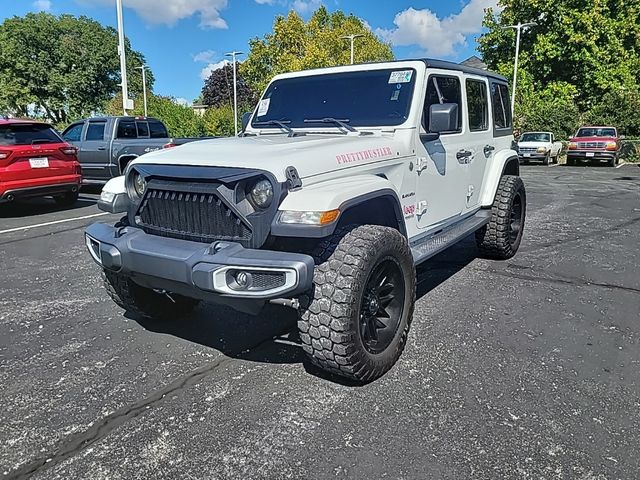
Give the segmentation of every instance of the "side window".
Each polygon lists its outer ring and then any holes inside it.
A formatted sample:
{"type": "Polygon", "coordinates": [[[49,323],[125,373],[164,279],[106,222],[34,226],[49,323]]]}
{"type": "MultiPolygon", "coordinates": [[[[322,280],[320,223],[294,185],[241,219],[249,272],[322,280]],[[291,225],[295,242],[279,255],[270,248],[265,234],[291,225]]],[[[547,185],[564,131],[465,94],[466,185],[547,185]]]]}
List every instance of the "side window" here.
{"type": "Polygon", "coordinates": [[[430,107],[435,104],[453,103],[459,105],[458,126],[458,132],[462,131],[462,113],[460,109],[461,102],[461,86],[460,81],[457,77],[439,76],[433,76],[429,77],[427,88],[423,116],[423,127],[427,132],[430,120],[430,107]]]}
{"type": "Polygon", "coordinates": [[[481,81],[468,79],[466,83],[467,99],[468,105],[469,127],[470,131],[474,132],[481,131],[485,131],[489,129],[488,98],[486,83],[481,81]]]}
{"type": "Polygon", "coordinates": [[[506,134],[510,133],[512,127],[511,108],[509,97],[508,88],[505,84],[492,83],[491,88],[492,102],[494,121],[494,130],[503,130],[507,131],[506,134]]]}
{"type": "Polygon", "coordinates": [[[68,128],[63,134],[63,140],[70,142],[80,142],[82,132],[84,124],[77,124],[68,128]]]}
{"type": "Polygon", "coordinates": [[[106,123],[104,122],[89,122],[85,138],[86,141],[100,141],[104,140],[104,134],[106,123]]]}
{"type": "Polygon", "coordinates": [[[136,126],[135,122],[123,120],[119,122],[117,133],[117,138],[122,139],[133,139],[137,138],[137,133],[136,126]]]}
{"type": "Polygon", "coordinates": [[[138,138],[148,138],[149,136],[149,126],[147,122],[143,121],[138,121],[136,122],[137,130],[137,134],[138,138]]]}
{"type": "Polygon", "coordinates": [[[166,127],[162,123],[155,121],[149,121],[150,134],[151,138],[168,138],[169,136],[166,127]]]}

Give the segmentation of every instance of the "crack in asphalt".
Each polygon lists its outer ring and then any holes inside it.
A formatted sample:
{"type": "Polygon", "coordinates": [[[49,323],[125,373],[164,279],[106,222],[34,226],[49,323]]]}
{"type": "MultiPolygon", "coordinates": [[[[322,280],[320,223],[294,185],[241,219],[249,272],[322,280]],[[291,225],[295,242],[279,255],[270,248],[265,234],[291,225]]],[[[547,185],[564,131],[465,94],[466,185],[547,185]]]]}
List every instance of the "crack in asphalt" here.
{"type": "Polygon", "coordinates": [[[88,447],[101,440],[114,430],[128,421],[137,417],[163,402],[166,397],[195,385],[225,365],[243,360],[241,355],[251,352],[255,353],[283,334],[282,332],[277,335],[261,341],[255,345],[237,352],[238,358],[234,358],[226,356],[206,365],[195,369],[179,377],[164,387],[156,391],[139,401],[121,408],[100,420],[84,431],[63,439],[57,447],[50,452],[22,466],[4,477],[8,480],[20,480],[29,478],[43,470],[48,469],[79,453],[88,447]]]}
{"type": "MultiPolygon", "coordinates": [[[[529,275],[514,273],[492,269],[485,269],[483,271],[505,277],[516,279],[534,281],[541,281],[558,284],[567,285],[573,285],[589,287],[600,287],[640,294],[640,288],[631,287],[603,282],[591,281],[573,277],[565,277],[556,274],[552,277],[546,277],[529,275]]],[[[509,268],[524,270],[528,270],[534,273],[538,273],[534,268],[520,265],[513,264],[506,267],[509,268]]]]}

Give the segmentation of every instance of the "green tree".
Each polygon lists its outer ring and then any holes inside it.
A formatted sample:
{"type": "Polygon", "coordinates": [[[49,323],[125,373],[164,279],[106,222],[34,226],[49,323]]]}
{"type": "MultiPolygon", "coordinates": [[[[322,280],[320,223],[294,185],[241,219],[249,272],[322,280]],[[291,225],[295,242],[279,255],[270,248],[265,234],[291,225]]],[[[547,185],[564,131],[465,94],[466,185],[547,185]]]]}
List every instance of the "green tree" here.
{"type": "Polygon", "coordinates": [[[203,119],[205,136],[224,136],[226,137],[234,135],[234,129],[233,108],[227,104],[221,105],[223,106],[209,108],[205,113],[203,119]]]}
{"type": "MultiPolygon", "coordinates": [[[[203,135],[204,131],[203,119],[189,106],[177,103],[174,98],[165,96],[152,95],[148,100],[148,110],[149,116],[161,120],[166,126],[171,137],[198,137],[203,135]]],[[[139,101],[133,113],[135,115],[143,115],[143,104],[139,101]]]]}
{"type": "MultiPolygon", "coordinates": [[[[0,107],[21,116],[28,116],[34,109],[42,111],[45,118],[58,125],[63,125],[76,118],[82,117],[105,108],[107,102],[119,91],[120,75],[119,61],[117,53],[117,33],[113,28],[104,26],[86,17],[76,17],[69,15],[56,16],[45,13],[30,14],[23,17],[8,18],[0,26],[0,107]]],[[[144,63],[144,57],[138,52],[133,51],[127,39],[126,44],[131,95],[138,98],[142,89],[141,75],[136,75],[136,67],[144,63]]],[[[154,79],[152,72],[147,73],[148,88],[153,87],[154,79]]]]}
{"type": "MultiPolygon", "coordinates": [[[[234,92],[233,85],[233,68],[232,64],[227,64],[221,68],[214,70],[205,82],[201,95],[203,103],[208,106],[217,107],[225,105],[232,105],[234,92]]],[[[236,72],[236,92],[239,104],[246,105],[254,105],[257,100],[256,95],[252,89],[248,86],[243,77],[236,72]]]]}
{"type": "Polygon", "coordinates": [[[277,74],[307,69],[350,64],[350,54],[349,41],[340,37],[351,34],[360,34],[364,36],[356,40],[355,63],[390,60],[394,58],[390,44],[382,41],[370,31],[362,20],[352,15],[347,15],[340,11],[329,13],[325,7],[321,7],[311,17],[307,23],[292,10],[286,17],[278,16],[273,24],[273,32],[267,34],[262,38],[253,38],[250,42],[250,52],[246,61],[241,63],[239,69],[245,80],[255,91],[262,92],[273,76],[277,74]]]}

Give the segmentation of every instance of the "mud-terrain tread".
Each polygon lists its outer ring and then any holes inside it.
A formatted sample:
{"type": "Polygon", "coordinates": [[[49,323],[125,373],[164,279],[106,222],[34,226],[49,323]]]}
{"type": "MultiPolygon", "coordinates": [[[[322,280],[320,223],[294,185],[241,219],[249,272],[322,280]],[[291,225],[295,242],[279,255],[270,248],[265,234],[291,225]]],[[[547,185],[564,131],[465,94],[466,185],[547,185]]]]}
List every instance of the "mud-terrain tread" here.
{"type": "Polygon", "coordinates": [[[303,348],[312,363],[323,370],[360,382],[367,382],[381,377],[393,366],[403,351],[409,331],[415,300],[415,270],[409,246],[405,238],[396,229],[370,225],[359,226],[351,225],[337,230],[333,235],[319,244],[313,253],[316,264],[313,290],[301,297],[298,326],[303,348]],[[399,258],[405,257],[404,264],[411,270],[405,287],[411,296],[410,301],[399,327],[402,331],[396,344],[389,347],[395,349],[383,363],[370,362],[359,337],[358,314],[352,319],[353,310],[360,311],[361,290],[378,252],[383,251],[388,245],[399,254],[399,258]]]}
{"type": "Polygon", "coordinates": [[[175,294],[170,294],[174,301],[150,289],[138,285],[126,276],[113,272],[102,270],[103,284],[108,294],[117,305],[127,311],[141,317],[152,319],[171,320],[187,316],[198,304],[198,300],[175,294]]]}
{"type": "Polygon", "coordinates": [[[518,249],[525,225],[526,215],[526,191],[522,180],[519,176],[505,175],[500,180],[492,208],[492,215],[489,224],[476,232],[475,236],[480,255],[486,258],[505,260],[514,256],[518,249]],[[520,237],[516,242],[516,246],[511,244],[509,228],[513,198],[518,191],[520,191],[523,205],[523,216],[520,237]]]}

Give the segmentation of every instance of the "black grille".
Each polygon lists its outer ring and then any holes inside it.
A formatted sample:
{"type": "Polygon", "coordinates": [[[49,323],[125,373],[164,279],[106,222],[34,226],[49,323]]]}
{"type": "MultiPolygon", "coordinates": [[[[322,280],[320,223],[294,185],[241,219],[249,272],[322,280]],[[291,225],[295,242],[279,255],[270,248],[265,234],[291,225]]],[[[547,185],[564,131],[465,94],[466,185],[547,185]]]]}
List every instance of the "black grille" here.
{"type": "Polygon", "coordinates": [[[285,273],[281,272],[276,273],[256,272],[252,272],[252,286],[251,290],[258,290],[262,291],[269,290],[284,286],[286,282],[286,277],[285,273]]]}
{"type": "Polygon", "coordinates": [[[234,211],[214,192],[203,193],[179,192],[149,187],[137,212],[136,222],[145,232],[161,236],[209,243],[219,240],[236,241],[244,243],[248,242],[252,236],[252,231],[234,211]]]}

